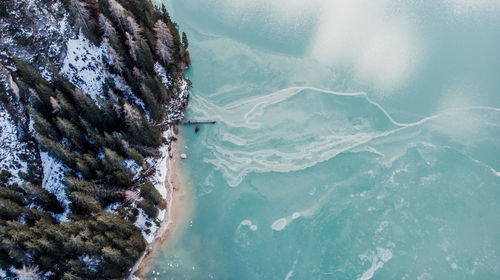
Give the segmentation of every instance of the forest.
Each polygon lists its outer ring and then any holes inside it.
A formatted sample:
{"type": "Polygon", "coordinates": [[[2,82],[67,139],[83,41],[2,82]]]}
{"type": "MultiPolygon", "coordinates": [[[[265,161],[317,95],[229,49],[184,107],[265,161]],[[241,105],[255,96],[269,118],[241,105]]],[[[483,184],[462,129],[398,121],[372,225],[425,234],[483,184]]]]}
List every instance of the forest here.
{"type": "Polygon", "coordinates": [[[134,224],[141,210],[154,220],[160,210],[167,206],[149,179],[151,171],[145,158],[158,157],[158,147],[169,140],[162,137],[161,125],[168,116],[167,106],[176,92],[176,84],[166,85],[155,70],[155,63],[160,63],[166,70],[167,76],[176,79],[189,64],[188,40],[186,34],[181,35],[164,6],[156,7],[148,0],[62,0],[74,25],[96,46],[105,46],[109,54],[102,58],[108,72],[123,79],[140,102],[134,102],[113,79],[105,78],[102,94],[94,100],[60,74],[57,67],[48,65],[50,80],[27,62],[14,57],[16,70],[15,82],[19,89],[19,101],[2,97],[3,106],[12,106],[12,102],[20,102],[28,107],[29,117],[33,125],[25,131],[22,140],[59,161],[66,167],[63,180],[70,210],[66,221],[58,221],[57,217],[63,213],[64,208],[55,196],[42,187],[40,159],[29,159],[29,174],[23,174],[24,183],[11,183],[7,169],[0,172],[0,266],[10,277],[35,276],[49,279],[112,279],[125,277],[145,249],[146,244],[141,232],[134,224]],[[118,205],[113,212],[104,210],[111,205],[118,205]],[[142,171],[137,177],[136,171],[139,166],[142,171]]]}

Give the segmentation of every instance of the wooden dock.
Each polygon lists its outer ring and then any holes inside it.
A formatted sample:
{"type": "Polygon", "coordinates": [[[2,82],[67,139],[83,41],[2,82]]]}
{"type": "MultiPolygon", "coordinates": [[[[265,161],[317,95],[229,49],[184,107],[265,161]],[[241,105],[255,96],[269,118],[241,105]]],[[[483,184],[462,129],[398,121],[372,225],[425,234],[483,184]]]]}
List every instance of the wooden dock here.
{"type": "Polygon", "coordinates": [[[193,125],[204,124],[214,124],[217,122],[214,120],[206,120],[194,121],[188,120],[190,121],[185,121],[181,122],[181,124],[186,125],[190,125],[195,124],[193,125]]]}

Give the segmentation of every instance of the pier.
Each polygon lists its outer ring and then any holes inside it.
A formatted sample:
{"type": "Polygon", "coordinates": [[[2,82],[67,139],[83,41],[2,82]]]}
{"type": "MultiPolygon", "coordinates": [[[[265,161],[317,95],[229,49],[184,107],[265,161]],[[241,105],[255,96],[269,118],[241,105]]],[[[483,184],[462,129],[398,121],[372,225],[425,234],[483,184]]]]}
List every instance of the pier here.
{"type": "Polygon", "coordinates": [[[214,120],[206,120],[192,121],[191,120],[187,121],[181,122],[181,124],[185,125],[189,125],[196,124],[194,125],[203,124],[214,124],[217,122],[214,120]]]}

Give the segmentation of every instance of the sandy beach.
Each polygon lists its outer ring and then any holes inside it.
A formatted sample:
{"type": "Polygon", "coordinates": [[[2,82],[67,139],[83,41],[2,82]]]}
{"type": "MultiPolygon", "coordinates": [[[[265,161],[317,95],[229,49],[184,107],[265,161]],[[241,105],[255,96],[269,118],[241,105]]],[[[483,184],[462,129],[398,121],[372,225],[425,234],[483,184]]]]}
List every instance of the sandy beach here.
{"type": "Polygon", "coordinates": [[[134,274],[135,278],[133,279],[147,279],[146,276],[150,270],[152,265],[152,261],[160,249],[164,246],[166,242],[171,242],[175,241],[184,227],[187,223],[191,213],[192,207],[191,190],[189,187],[187,178],[180,168],[180,163],[183,159],[180,158],[180,154],[176,148],[178,145],[182,145],[182,138],[177,136],[178,140],[172,144],[173,156],[168,162],[167,166],[169,174],[167,174],[165,183],[168,187],[169,182],[167,181],[170,179],[173,186],[173,194],[170,220],[168,217],[169,213],[167,211],[161,225],[153,242],[147,245],[146,253],[134,274]]]}

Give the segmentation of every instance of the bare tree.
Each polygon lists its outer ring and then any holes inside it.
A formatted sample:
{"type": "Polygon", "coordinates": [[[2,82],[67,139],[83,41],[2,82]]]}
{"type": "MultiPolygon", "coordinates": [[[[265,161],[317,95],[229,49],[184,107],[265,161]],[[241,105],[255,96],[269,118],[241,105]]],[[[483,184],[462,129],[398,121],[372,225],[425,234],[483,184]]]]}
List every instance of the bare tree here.
{"type": "Polygon", "coordinates": [[[128,15],[127,20],[129,30],[132,34],[133,35],[135,40],[140,40],[142,31],[140,27],[137,23],[133,17],[129,16],[128,15]]]}
{"type": "Polygon", "coordinates": [[[123,106],[123,110],[126,117],[131,120],[136,121],[140,120],[141,118],[140,114],[133,106],[128,103],[125,103],[123,106]]]}
{"type": "Polygon", "coordinates": [[[174,42],[173,37],[170,30],[166,24],[162,21],[158,20],[155,24],[154,28],[157,38],[158,39],[164,43],[170,48],[174,47],[174,42]]]}
{"type": "Polygon", "coordinates": [[[135,61],[137,60],[136,53],[136,42],[133,37],[133,36],[129,34],[131,33],[125,32],[125,37],[127,38],[126,43],[129,47],[129,52],[131,56],[135,61]]]}
{"type": "Polygon", "coordinates": [[[173,62],[174,62],[173,56],[170,48],[167,47],[166,44],[159,39],[157,39],[157,42],[156,47],[157,53],[161,58],[163,62],[169,64],[173,62]]]}
{"type": "Polygon", "coordinates": [[[62,111],[60,106],[58,100],[51,96],[50,97],[50,103],[52,107],[52,110],[53,108],[52,114],[58,114],[62,111]]]}
{"type": "Polygon", "coordinates": [[[113,47],[109,44],[109,42],[107,38],[104,38],[103,40],[103,44],[107,47],[111,61],[113,67],[121,74],[125,66],[124,65],[123,60],[113,47]]]}
{"type": "Polygon", "coordinates": [[[111,22],[107,17],[102,14],[100,14],[99,19],[99,24],[102,31],[103,31],[105,36],[109,38],[111,36],[116,36],[116,31],[113,26],[111,22]]]}
{"type": "Polygon", "coordinates": [[[123,28],[124,22],[124,21],[126,18],[126,9],[119,3],[115,0],[108,0],[108,1],[110,5],[110,9],[111,13],[115,19],[116,20],[119,22],[121,28],[123,28]]]}
{"type": "Polygon", "coordinates": [[[78,0],[70,0],[69,11],[75,16],[75,20],[77,25],[82,27],[87,28],[87,23],[90,18],[90,14],[86,3],[78,0]]]}
{"type": "Polygon", "coordinates": [[[41,279],[39,270],[38,266],[30,266],[26,267],[24,264],[23,267],[20,269],[16,271],[16,277],[20,280],[36,280],[41,279]]]}
{"type": "Polygon", "coordinates": [[[163,21],[159,20],[155,24],[154,30],[157,38],[156,47],[157,54],[160,56],[163,62],[168,64],[174,62],[172,48],[174,45],[173,41],[173,37],[167,25],[163,21]]]}

